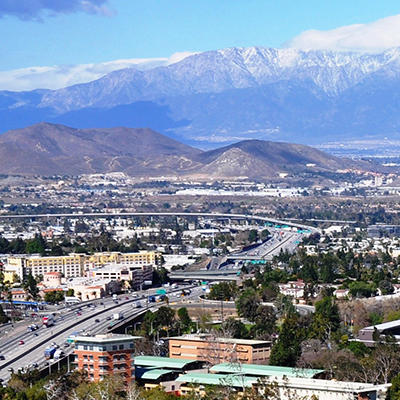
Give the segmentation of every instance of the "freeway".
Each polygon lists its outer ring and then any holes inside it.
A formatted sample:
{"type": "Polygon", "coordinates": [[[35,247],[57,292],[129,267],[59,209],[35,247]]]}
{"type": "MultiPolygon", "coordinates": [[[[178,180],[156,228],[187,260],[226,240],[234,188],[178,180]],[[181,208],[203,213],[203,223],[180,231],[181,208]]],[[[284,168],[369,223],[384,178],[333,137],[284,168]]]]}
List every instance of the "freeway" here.
{"type": "Polygon", "coordinates": [[[193,217],[227,218],[254,220],[264,222],[270,222],[279,225],[284,225],[307,230],[314,233],[317,232],[321,233],[320,229],[306,225],[294,223],[290,221],[285,221],[272,218],[255,215],[245,214],[213,213],[195,212],[105,212],[101,213],[66,213],[44,214],[0,214],[0,219],[11,219],[15,218],[19,219],[52,218],[57,217],[64,218],[62,217],[71,218],[94,217],[113,217],[156,216],[170,216],[193,217]]]}
{"type": "Polygon", "coordinates": [[[250,259],[258,260],[262,259],[271,260],[275,256],[279,255],[280,252],[283,251],[293,252],[294,250],[301,241],[304,234],[295,232],[285,231],[278,232],[276,231],[271,238],[258,246],[249,250],[234,254],[227,255],[227,259],[240,260],[252,260],[250,259]]]}
{"type": "MultiPolygon", "coordinates": [[[[78,331],[87,332],[91,334],[98,333],[106,333],[112,321],[113,312],[118,312],[122,314],[124,319],[129,319],[142,313],[149,309],[155,309],[162,305],[162,303],[153,304],[147,304],[148,295],[154,294],[155,289],[149,291],[143,292],[137,297],[123,295],[118,298],[118,305],[110,298],[95,302],[97,305],[92,302],[81,303],[79,313],[82,315],[78,315],[76,310],[78,306],[73,309],[63,309],[58,317],[54,326],[48,328],[42,327],[36,331],[19,333],[15,335],[8,335],[0,340],[0,351],[6,360],[0,361],[0,378],[6,381],[9,379],[11,372],[10,368],[16,371],[20,368],[25,368],[34,364],[44,366],[44,351],[46,347],[54,341],[61,346],[65,352],[73,351],[66,347],[65,341],[73,332],[78,331]],[[137,302],[141,302],[141,307],[137,308],[137,302]],[[23,340],[24,344],[19,344],[19,340],[23,340]]],[[[167,293],[172,299],[181,293],[182,287],[189,287],[183,285],[176,288],[168,288],[167,293]]],[[[195,287],[192,291],[191,297],[197,297],[201,292],[201,288],[195,287]]]]}

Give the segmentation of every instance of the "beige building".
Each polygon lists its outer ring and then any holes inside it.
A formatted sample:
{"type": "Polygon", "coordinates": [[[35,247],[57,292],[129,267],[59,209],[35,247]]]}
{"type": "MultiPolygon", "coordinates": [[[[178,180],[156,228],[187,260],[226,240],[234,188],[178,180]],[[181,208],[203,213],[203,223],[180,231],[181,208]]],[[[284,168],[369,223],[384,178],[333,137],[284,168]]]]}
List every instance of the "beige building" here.
{"type": "Polygon", "coordinates": [[[69,279],[66,283],[67,289],[74,289],[74,296],[83,301],[91,300],[101,298],[108,294],[119,292],[121,287],[119,282],[115,280],[105,279],[97,279],[85,278],[82,277],[78,278],[69,279]]]}
{"type": "Polygon", "coordinates": [[[216,364],[224,362],[238,362],[246,364],[266,364],[269,359],[271,346],[271,342],[267,341],[226,338],[218,338],[208,334],[201,335],[192,334],[169,338],[169,357],[195,360],[206,361],[212,364],[216,364]]]}
{"type": "Polygon", "coordinates": [[[122,253],[116,252],[96,253],[92,255],[80,254],[72,253],[66,256],[40,256],[36,255],[12,256],[8,257],[6,269],[7,271],[7,277],[11,279],[14,273],[22,279],[30,273],[34,276],[44,275],[50,272],[57,272],[62,273],[63,277],[68,278],[84,276],[84,271],[89,269],[98,267],[110,263],[132,265],[156,265],[159,253],[153,252],[142,251],[137,253],[122,253]]]}
{"type": "Polygon", "coordinates": [[[12,256],[7,258],[8,266],[12,266],[18,271],[17,274],[22,278],[30,273],[35,277],[40,275],[44,276],[46,273],[53,272],[58,272],[67,278],[71,277],[82,276],[83,272],[84,259],[85,255],[81,254],[71,254],[67,256],[51,256],[47,257],[35,256],[12,256]]]}
{"type": "Polygon", "coordinates": [[[106,264],[124,264],[128,265],[132,264],[143,265],[156,265],[160,254],[158,252],[150,251],[142,251],[135,253],[106,252],[104,252],[85,256],[84,266],[86,270],[92,268],[100,267],[106,264]]]}
{"type": "Polygon", "coordinates": [[[48,272],[43,275],[43,281],[44,286],[49,287],[57,287],[61,285],[61,281],[62,275],[60,272],[48,272]]]}

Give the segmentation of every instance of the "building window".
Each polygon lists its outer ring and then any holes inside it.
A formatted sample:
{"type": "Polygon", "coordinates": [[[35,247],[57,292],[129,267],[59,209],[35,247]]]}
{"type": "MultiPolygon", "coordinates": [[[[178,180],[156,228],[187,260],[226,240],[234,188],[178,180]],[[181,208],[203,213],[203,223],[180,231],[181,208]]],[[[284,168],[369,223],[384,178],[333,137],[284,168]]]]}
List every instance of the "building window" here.
{"type": "Polygon", "coordinates": [[[124,345],[122,344],[119,345],[119,350],[123,350],[124,349],[124,345]]]}
{"type": "Polygon", "coordinates": [[[117,350],[117,345],[113,345],[112,348],[112,350],[117,350]]]}

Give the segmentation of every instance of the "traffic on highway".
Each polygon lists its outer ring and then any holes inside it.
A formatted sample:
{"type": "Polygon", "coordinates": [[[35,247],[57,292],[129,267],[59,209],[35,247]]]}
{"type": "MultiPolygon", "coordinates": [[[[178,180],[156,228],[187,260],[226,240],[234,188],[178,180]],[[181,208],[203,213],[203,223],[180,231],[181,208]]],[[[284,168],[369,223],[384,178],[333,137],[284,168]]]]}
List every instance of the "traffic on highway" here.
{"type": "MultiPolygon", "coordinates": [[[[79,303],[73,306],[62,306],[51,313],[41,317],[34,323],[26,321],[10,326],[8,331],[0,339],[0,379],[4,382],[8,380],[12,372],[37,368],[51,367],[53,363],[55,368],[59,368],[58,361],[66,355],[72,352],[72,336],[86,334],[91,335],[110,332],[119,323],[139,315],[149,310],[155,310],[166,302],[164,301],[156,302],[156,288],[132,293],[79,303]]],[[[170,302],[176,302],[181,301],[182,291],[188,287],[192,288],[186,297],[194,298],[199,297],[202,292],[201,288],[181,284],[164,288],[170,302]]]]}

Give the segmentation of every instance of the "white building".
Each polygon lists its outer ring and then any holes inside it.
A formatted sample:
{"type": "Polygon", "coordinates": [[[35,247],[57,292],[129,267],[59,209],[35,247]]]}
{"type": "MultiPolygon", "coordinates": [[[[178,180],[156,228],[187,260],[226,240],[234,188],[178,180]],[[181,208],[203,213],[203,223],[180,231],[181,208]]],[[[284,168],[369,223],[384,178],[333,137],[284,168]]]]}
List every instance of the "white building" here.
{"type": "Polygon", "coordinates": [[[131,281],[134,288],[138,288],[146,281],[152,281],[153,275],[153,265],[129,264],[119,264],[111,263],[100,267],[90,269],[87,273],[88,276],[97,279],[101,279],[119,281],[131,281]]]}

